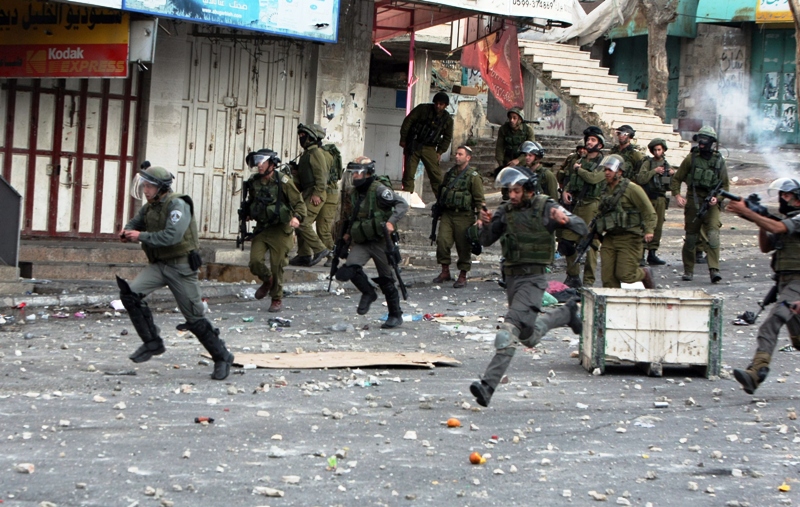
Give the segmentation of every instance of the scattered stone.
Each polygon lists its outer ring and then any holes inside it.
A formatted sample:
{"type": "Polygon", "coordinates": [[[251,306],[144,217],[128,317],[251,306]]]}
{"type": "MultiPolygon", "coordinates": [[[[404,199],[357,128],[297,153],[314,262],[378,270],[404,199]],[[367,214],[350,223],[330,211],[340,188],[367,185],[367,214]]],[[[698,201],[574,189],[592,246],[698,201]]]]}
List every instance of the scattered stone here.
{"type": "Polygon", "coordinates": [[[31,463],[22,463],[14,465],[14,470],[19,473],[30,474],[34,473],[35,469],[35,465],[31,463]]]}
{"type": "Polygon", "coordinates": [[[417,435],[415,431],[409,430],[404,434],[403,438],[406,440],[415,440],[417,439],[417,435]]]}
{"type": "Polygon", "coordinates": [[[273,488],[261,486],[258,486],[253,489],[253,494],[257,494],[269,497],[284,497],[284,492],[280,490],[273,488]]]}
{"type": "Polygon", "coordinates": [[[690,481],[688,483],[688,490],[691,491],[697,491],[699,488],[698,484],[696,482],[690,481]]]}
{"type": "Polygon", "coordinates": [[[607,501],[607,497],[605,494],[597,492],[593,490],[588,492],[588,495],[592,498],[597,501],[607,501]]]}

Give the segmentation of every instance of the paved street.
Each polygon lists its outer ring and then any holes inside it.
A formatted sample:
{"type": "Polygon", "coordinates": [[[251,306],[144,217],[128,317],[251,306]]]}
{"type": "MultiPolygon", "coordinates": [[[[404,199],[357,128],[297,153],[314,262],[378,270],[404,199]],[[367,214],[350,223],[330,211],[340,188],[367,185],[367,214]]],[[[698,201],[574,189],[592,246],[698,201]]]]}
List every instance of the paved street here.
{"type": "MultiPolygon", "coordinates": [[[[357,293],[348,285],[343,295],[304,291],[286,299],[281,317],[292,320],[291,328],[270,329],[266,304],[252,300],[211,299],[210,315],[234,353],[317,351],[421,351],[449,355],[462,363],[459,367],[286,370],[238,369],[224,382],[211,381],[197,340],[174,329],[183,320],[170,303],[154,303],[168,352],[138,366],[126,359],[139,342],[126,316],[89,308],[29,308],[28,313],[48,313],[50,319],[0,326],[0,501],[12,506],[276,506],[437,505],[441,506],[614,504],[644,506],[778,506],[798,503],[800,450],[797,420],[798,352],[777,352],[771,375],[754,396],[747,396],[729,374],[732,367],[745,367],[753,352],[756,326],[736,327],[730,322],[745,310],[754,311],[771,284],[768,257],[757,252],[755,230],[744,221],[723,213],[722,284],[711,286],[703,266],[697,266],[693,283],[680,282],[681,210],[670,208],[663,255],[671,264],[655,270],[661,288],[701,288],[724,297],[723,374],[709,381],[687,369],[666,369],[662,378],[644,376],[640,370],[625,367],[594,377],[569,355],[578,349],[578,338],[565,328],[552,333],[535,350],[519,350],[489,409],[478,409],[467,389],[487,364],[494,345],[485,339],[505,310],[505,294],[492,279],[472,280],[464,290],[416,283],[403,307],[408,314],[478,315],[470,333],[448,330],[440,322],[412,321],[393,331],[380,330],[381,297],[366,317],[355,316],[357,293]],[[484,465],[470,465],[469,455],[476,450],[487,459],[484,465]],[[447,428],[448,418],[458,418],[462,427],[447,428]],[[195,423],[197,416],[214,418],[211,424],[195,423]],[[351,324],[351,331],[330,331],[351,324]],[[73,315],[85,310],[85,320],[73,315]]],[[[562,281],[564,261],[550,278],[562,281]]],[[[433,278],[435,273],[422,272],[414,278],[433,278]]],[[[779,347],[789,343],[784,329],[779,347]]]]}

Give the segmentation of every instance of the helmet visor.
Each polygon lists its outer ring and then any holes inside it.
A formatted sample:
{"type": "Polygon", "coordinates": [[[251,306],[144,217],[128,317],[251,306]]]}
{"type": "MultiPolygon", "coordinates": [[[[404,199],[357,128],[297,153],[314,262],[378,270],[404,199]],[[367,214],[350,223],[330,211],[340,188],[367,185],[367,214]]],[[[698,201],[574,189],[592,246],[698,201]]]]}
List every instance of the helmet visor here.
{"type": "Polygon", "coordinates": [[[615,173],[619,171],[621,167],[622,163],[618,158],[614,157],[609,157],[604,160],[601,164],[604,170],[608,169],[615,173]]]}
{"type": "Polygon", "coordinates": [[[800,181],[793,179],[784,177],[776,180],[771,183],[768,188],[768,194],[773,197],[778,196],[780,192],[800,193],[800,181]]]}
{"type": "Polygon", "coordinates": [[[141,173],[135,174],[131,183],[130,190],[130,194],[134,199],[139,200],[145,200],[146,198],[144,194],[144,187],[145,183],[153,184],[149,181],[143,178],[141,173]]]}
{"type": "Polygon", "coordinates": [[[346,190],[351,190],[355,188],[355,183],[369,177],[367,168],[362,166],[358,166],[352,167],[349,164],[348,167],[344,174],[343,179],[343,185],[346,190]]]}
{"type": "Polygon", "coordinates": [[[524,185],[530,177],[515,167],[506,167],[499,172],[496,178],[494,185],[495,188],[510,188],[516,185],[524,185]]]}
{"type": "Polygon", "coordinates": [[[264,154],[257,153],[250,156],[247,161],[248,165],[251,169],[258,169],[259,165],[270,158],[269,156],[264,154]]]}

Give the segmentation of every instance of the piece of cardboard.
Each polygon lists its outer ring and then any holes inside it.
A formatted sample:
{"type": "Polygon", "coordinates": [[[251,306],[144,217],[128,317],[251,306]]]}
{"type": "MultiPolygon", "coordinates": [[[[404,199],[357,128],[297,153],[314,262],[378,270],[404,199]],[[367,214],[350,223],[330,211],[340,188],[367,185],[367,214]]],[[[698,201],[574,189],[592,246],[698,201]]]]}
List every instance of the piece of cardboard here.
{"type": "Polygon", "coordinates": [[[453,93],[455,93],[463,95],[474,96],[478,95],[479,91],[477,87],[469,86],[454,85],[452,89],[453,93]]]}
{"type": "MultiPolygon", "coordinates": [[[[433,368],[437,366],[457,366],[461,364],[456,359],[439,354],[416,352],[405,353],[395,352],[330,351],[329,352],[283,353],[261,353],[255,354],[237,353],[233,364],[239,366],[254,364],[257,368],[288,369],[349,368],[387,366],[433,368]]],[[[202,355],[210,357],[207,353],[202,355]]]]}

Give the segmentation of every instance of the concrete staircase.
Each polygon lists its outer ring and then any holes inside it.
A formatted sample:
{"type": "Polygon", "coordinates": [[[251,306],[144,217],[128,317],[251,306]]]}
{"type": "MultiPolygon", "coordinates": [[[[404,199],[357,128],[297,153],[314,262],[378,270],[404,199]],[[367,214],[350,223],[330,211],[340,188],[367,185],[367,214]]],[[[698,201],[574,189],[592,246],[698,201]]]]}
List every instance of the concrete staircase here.
{"type": "MultiPolygon", "coordinates": [[[[491,186],[494,180],[490,177],[497,165],[494,155],[498,127],[493,129],[493,137],[485,137],[477,139],[477,143],[473,148],[474,153],[471,164],[483,175],[487,193],[494,191],[491,186]]],[[[553,164],[556,169],[561,165],[567,156],[575,151],[575,146],[584,139],[579,136],[565,136],[561,137],[549,136],[537,136],[537,140],[545,149],[544,164],[553,164]]]]}
{"type": "Polygon", "coordinates": [[[665,138],[669,146],[668,159],[676,167],[691,150],[691,143],[683,140],[670,124],[664,124],[635,92],[628,91],[627,85],[619,82],[617,76],[610,75],[607,68],[600,67],[599,62],[590,58],[589,53],[582,51],[576,46],[554,43],[520,40],[521,64],[563,100],[572,104],[575,112],[589,124],[601,127],[607,135],[607,149],[614,144],[612,135],[615,129],[624,124],[630,124],[636,131],[635,143],[646,152],[646,145],[655,137],[665,138]]]}

